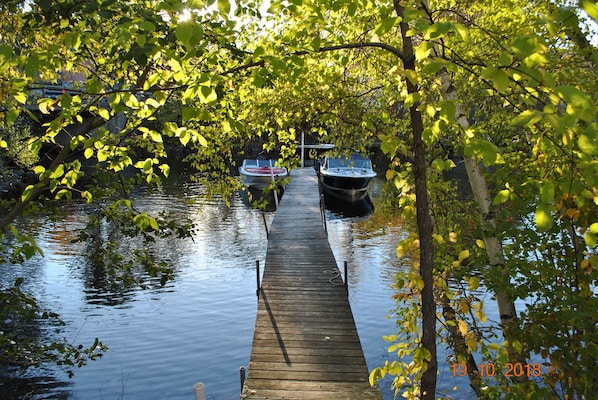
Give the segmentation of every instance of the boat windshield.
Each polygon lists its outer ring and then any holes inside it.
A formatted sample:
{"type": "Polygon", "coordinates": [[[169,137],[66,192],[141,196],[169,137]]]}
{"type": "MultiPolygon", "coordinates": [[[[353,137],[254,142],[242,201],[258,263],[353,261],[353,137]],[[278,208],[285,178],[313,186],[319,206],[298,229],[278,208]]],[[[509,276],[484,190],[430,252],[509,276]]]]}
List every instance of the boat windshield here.
{"type": "Polygon", "coordinates": [[[272,167],[276,166],[277,162],[276,160],[266,159],[245,159],[243,163],[245,167],[272,167]]]}
{"type": "Polygon", "coordinates": [[[367,169],[371,169],[372,167],[371,161],[367,158],[358,155],[354,155],[350,157],[329,158],[328,163],[328,168],[346,168],[367,169]]]}

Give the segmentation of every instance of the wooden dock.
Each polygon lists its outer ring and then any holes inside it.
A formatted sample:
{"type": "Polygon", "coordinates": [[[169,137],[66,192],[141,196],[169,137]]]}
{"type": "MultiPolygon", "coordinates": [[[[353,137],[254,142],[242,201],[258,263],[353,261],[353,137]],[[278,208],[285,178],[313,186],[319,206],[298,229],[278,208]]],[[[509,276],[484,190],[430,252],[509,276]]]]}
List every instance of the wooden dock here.
{"type": "Polygon", "coordinates": [[[277,210],[270,229],[264,273],[259,295],[257,316],[247,378],[241,397],[247,399],[344,399],[349,400],[382,399],[380,391],[370,386],[368,380],[368,371],[345,288],[328,241],[320,211],[320,199],[316,174],[313,168],[294,169],[291,174],[292,181],[288,186],[277,210]]]}

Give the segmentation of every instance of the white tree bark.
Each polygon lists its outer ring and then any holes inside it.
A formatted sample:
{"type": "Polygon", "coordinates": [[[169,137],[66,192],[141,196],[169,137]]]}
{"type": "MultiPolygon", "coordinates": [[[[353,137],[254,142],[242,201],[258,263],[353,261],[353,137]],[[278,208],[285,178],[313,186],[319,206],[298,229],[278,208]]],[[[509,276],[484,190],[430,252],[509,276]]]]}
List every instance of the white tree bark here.
{"type": "MultiPolygon", "coordinates": [[[[483,240],[490,263],[492,267],[501,269],[505,287],[509,282],[509,275],[504,266],[504,256],[501,239],[496,235],[497,219],[491,209],[492,199],[485,176],[482,170],[483,166],[472,156],[464,156],[465,165],[470,185],[481,214],[484,234],[483,240]]],[[[470,122],[465,115],[459,102],[458,94],[446,69],[442,69],[439,74],[442,84],[442,93],[443,99],[454,103],[456,121],[463,130],[470,129],[470,122]]],[[[517,320],[517,315],[514,303],[504,291],[497,290],[495,294],[497,299],[498,306],[502,328],[505,339],[511,344],[509,337],[509,326],[517,320]]],[[[512,348],[509,344],[509,351],[512,356],[516,356],[512,348]]]]}

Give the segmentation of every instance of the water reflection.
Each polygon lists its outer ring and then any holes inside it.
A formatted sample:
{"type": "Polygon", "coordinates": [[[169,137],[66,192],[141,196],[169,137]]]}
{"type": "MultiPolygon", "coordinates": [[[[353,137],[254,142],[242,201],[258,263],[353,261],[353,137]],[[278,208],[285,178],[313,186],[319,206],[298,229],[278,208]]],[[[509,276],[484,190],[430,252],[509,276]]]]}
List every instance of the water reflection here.
{"type": "Polygon", "coordinates": [[[332,196],[324,192],[324,199],[326,208],[336,214],[347,217],[357,217],[364,216],[374,211],[374,205],[369,195],[368,195],[354,202],[345,201],[334,196],[332,196]]]}
{"type": "MultiPolygon", "coordinates": [[[[192,220],[196,227],[191,239],[159,239],[148,249],[160,260],[168,262],[174,267],[175,280],[162,286],[157,279],[146,278],[147,290],[125,285],[112,278],[104,267],[89,258],[91,243],[73,243],[73,230],[84,228],[89,215],[96,211],[83,204],[65,206],[59,219],[34,221],[37,240],[47,256],[33,259],[17,270],[2,265],[1,284],[12,283],[17,276],[25,276],[25,289],[36,294],[47,308],[59,312],[67,324],[60,333],[72,343],[90,344],[97,336],[110,348],[104,357],[75,372],[72,381],[59,369],[41,372],[18,383],[4,375],[0,380],[0,387],[21,388],[2,398],[21,398],[28,394],[33,398],[108,399],[124,398],[185,399],[192,397],[192,385],[199,380],[205,383],[209,399],[224,400],[238,398],[240,390],[238,371],[240,366],[248,364],[257,306],[255,295],[255,259],[264,260],[267,242],[263,213],[244,204],[240,195],[232,198],[229,208],[222,199],[206,197],[206,188],[190,182],[182,172],[177,179],[168,180],[161,189],[148,194],[140,190],[131,195],[136,209],[153,214],[165,209],[175,218],[192,220]]],[[[350,301],[370,369],[383,363],[388,357],[382,336],[393,332],[395,322],[386,318],[394,306],[392,283],[394,276],[403,266],[396,256],[395,247],[403,235],[400,221],[385,219],[370,211],[361,216],[348,216],[347,212],[328,210],[327,214],[329,239],[339,265],[348,260],[350,301]]],[[[124,252],[142,243],[125,237],[112,237],[124,252]]],[[[110,226],[104,226],[104,241],[112,230],[110,226]]],[[[374,182],[371,193],[374,200],[378,189],[374,182]]],[[[393,398],[387,387],[384,398],[393,398]]]]}

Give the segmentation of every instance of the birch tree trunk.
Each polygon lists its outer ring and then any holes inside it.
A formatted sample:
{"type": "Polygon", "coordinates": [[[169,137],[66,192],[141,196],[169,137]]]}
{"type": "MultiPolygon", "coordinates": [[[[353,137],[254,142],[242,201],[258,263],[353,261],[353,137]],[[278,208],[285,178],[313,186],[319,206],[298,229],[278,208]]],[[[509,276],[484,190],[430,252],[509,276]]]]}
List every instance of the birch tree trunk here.
{"type": "MultiPolygon", "coordinates": [[[[501,269],[502,281],[498,287],[508,287],[509,281],[510,276],[504,267],[504,258],[501,240],[496,234],[497,220],[491,209],[492,199],[481,165],[473,156],[464,156],[465,165],[470,185],[481,214],[483,239],[491,267],[501,269]]],[[[510,299],[504,290],[496,290],[496,295],[502,328],[504,337],[507,342],[510,359],[517,360],[522,357],[513,349],[511,340],[510,327],[517,321],[517,316],[514,301],[510,299]]],[[[445,100],[452,101],[455,106],[455,118],[459,126],[464,130],[469,129],[470,125],[469,121],[465,115],[458,100],[458,94],[446,69],[443,69],[438,73],[442,83],[442,95],[445,100]]]]}

